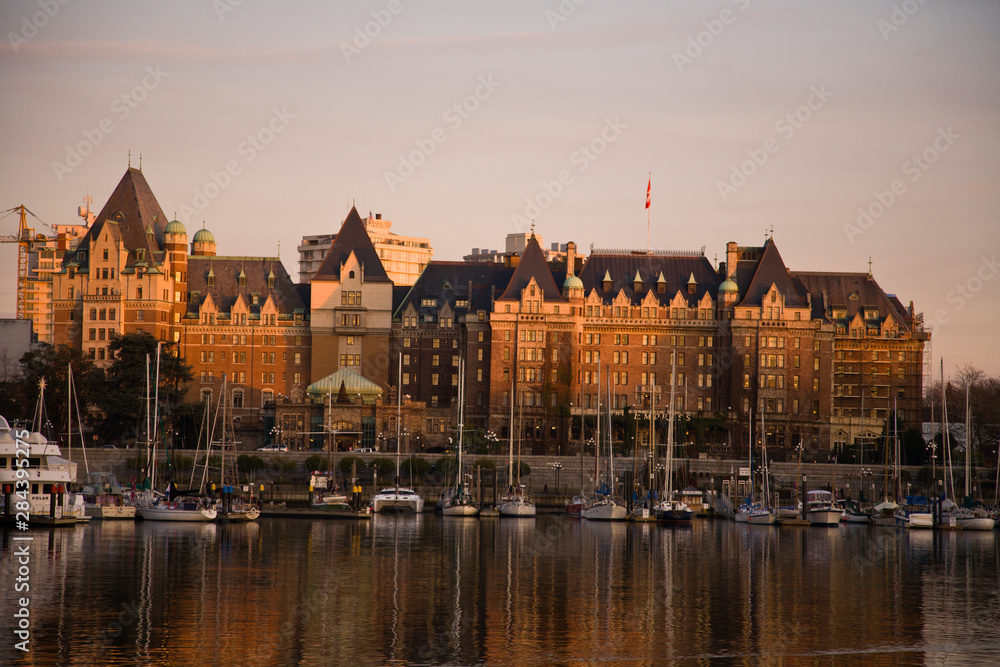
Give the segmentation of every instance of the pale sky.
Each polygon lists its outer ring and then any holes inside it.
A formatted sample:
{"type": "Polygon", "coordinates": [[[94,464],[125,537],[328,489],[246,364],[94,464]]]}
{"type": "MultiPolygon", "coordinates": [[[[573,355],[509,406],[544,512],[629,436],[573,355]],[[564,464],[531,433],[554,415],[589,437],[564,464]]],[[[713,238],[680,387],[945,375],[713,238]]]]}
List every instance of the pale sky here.
{"type": "MultiPolygon", "coordinates": [[[[361,214],[383,213],[398,234],[430,237],[437,259],[458,260],[473,247],[503,248],[505,236],[533,218],[546,243],[573,240],[580,246],[646,248],[646,182],[652,172],[651,243],[654,248],[700,249],[723,258],[726,241],[759,246],[770,226],[785,262],[793,270],[865,271],[870,256],[879,285],[937,322],[932,347],[935,368],[943,354],[947,373],[967,362],[1000,376],[1000,224],[1000,2],[902,0],[615,2],[548,0],[537,2],[266,2],[259,0],[140,2],[6,1],[0,5],[0,156],[0,210],[23,204],[49,224],[70,224],[88,191],[98,212],[127,167],[129,149],[168,216],[176,213],[192,233],[204,223],[216,235],[220,254],[275,255],[278,245],[288,273],[297,277],[297,245],[303,235],[335,232],[354,200],[361,214]],[[858,223],[860,206],[875,215],[858,223]]],[[[13,315],[16,246],[0,245],[0,315],[13,315]]],[[[0,220],[0,234],[14,233],[16,216],[0,220]]]]}

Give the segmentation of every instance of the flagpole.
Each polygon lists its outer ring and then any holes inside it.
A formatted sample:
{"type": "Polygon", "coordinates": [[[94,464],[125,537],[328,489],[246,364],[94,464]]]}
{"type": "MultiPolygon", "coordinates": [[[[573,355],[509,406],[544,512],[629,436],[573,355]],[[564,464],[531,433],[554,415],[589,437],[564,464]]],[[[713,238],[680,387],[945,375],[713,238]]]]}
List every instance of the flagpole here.
{"type": "Polygon", "coordinates": [[[647,190],[647,199],[646,203],[647,217],[647,255],[650,254],[650,247],[651,249],[650,240],[650,205],[651,183],[651,172],[649,172],[649,180],[647,190]]]}

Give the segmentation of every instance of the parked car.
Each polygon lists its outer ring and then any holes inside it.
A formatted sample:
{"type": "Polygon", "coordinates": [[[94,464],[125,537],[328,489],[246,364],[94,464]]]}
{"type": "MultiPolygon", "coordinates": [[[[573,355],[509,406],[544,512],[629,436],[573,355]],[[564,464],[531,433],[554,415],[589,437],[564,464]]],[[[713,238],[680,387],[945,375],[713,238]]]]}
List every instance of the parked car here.
{"type": "Polygon", "coordinates": [[[278,444],[276,443],[258,448],[257,447],[257,451],[282,452],[288,452],[288,446],[284,444],[278,444]]]}
{"type": "Polygon", "coordinates": [[[378,451],[373,448],[369,447],[362,447],[351,450],[354,453],[374,453],[378,451]]]}

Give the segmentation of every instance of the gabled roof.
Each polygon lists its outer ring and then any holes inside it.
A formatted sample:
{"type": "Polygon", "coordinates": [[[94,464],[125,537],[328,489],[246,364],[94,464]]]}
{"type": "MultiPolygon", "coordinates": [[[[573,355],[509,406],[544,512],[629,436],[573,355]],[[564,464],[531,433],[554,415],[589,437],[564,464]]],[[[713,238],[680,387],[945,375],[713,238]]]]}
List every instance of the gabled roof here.
{"type": "Polygon", "coordinates": [[[498,300],[513,300],[520,301],[522,292],[533,278],[542,291],[544,299],[548,301],[566,301],[557,285],[550,268],[539,245],[536,237],[532,234],[527,243],[517,266],[507,285],[505,290],[498,300]]]}
{"type": "Polygon", "coordinates": [[[591,254],[580,274],[586,294],[590,295],[593,289],[604,304],[610,304],[620,291],[636,305],[649,294],[661,305],[667,305],[679,291],[684,299],[694,307],[706,293],[714,300],[721,278],[706,257],[698,254],[684,255],[677,254],[663,255],[625,252],[612,254],[591,254]],[[688,294],[688,282],[693,275],[696,281],[695,294],[688,294]],[[604,279],[608,275],[613,283],[610,292],[604,290],[604,279]],[[636,274],[641,277],[642,283],[638,292],[634,288],[636,274]],[[659,285],[665,283],[665,292],[659,293],[659,285]]]}
{"type": "Polygon", "coordinates": [[[786,307],[806,307],[808,303],[807,296],[807,291],[800,281],[791,274],[785,265],[772,239],[768,239],[765,243],[763,253],[750,282],[738,306],[760,306],[764,297],[770,289],[773,284],[784,297],[786,307]]]}
{"type": "Polygon", "coordinates": [[[129,251],[126,267],[134,266],[136,259],[135,249],[145,249],[145,263],[151,266],[162,249],[165,227],[168,221],[140,170],[129,167],[75,251],[66,253],[64,264],[75,263],[82,267],[89,265],[90,252],[82,263],[79,259],[79,250],[88,251],[93,241],[100,235],[107,221],[116,221],[120,231],[124,247],[129,251]],[[146,232],[152,228],[152,235],[146,232]]]}
{"type": "Polygon", "coordinates": [[[292,315],[297,311],[308,312],[294,284],[277,257],[189,256],[188,261],[188,290],[193,293],[187,309],[189,313],[197,313],[206,296],[210,294],[219,313],[230,313],[238,297],[242,296],[252,314],[258,314],[270,295],[280,315],[292,315]],[[274,288],[268,288],[268,275],[274,272],[274,288]],[[241,271],[246,275],[245,286],[240,288],[239,279],[241,271]],[[214,285],[208,285],[209,272],[214,275],[214,285]],[[252,293],[259,294],[258,304],[253,304],[252,293]]]}
{"type": "Polygon", "coordinates": [[[406,293],[398,301],[394,300],[394,318],[402,317],[404,310],[411,305],[422,316],[426,314],[435,314],[440,307],[447,304],[456,312],[456,316],[479,310],[490,310],[489,300],[492,292],[501,293],[509,281],[514,270],[492,263],[445,261],[431,261],[413,286],[406,288],[406,293]],[[468,307],[456,308],[456,301],[460,299],[467,299],[469,303],[468,307]],[[436,305],[432,307],[422,305],[425,298],[434,298],[436,305]]]}
{"type": "Polygon", "coordinates": [[[362,267],[365,282],[391,282],[387,275],[360,216],[353,206],[339,231],[326,257],[311,280],[322,280],[341,281],[340,271],[342,266],[353,252],[362,267]]]}
{"type": "Polygon", "coordinates": [[[846,316],[843,321],[850,322],[857,313],[870,309],[879,311],[879,318],[866,318],[866,320],[881,323],[888,314],[892,313],[900,331],[910,331],[908,320],[909,316],[905,309],[895,296],[889,298],[870,274],[862,272],[853,273],[837,272],[801,272],[796,272],[796,276],[813,296],[814,309],[820,303],[823,312],[818,315],[828,319],[833,308],[844,309],[846,316]]]}

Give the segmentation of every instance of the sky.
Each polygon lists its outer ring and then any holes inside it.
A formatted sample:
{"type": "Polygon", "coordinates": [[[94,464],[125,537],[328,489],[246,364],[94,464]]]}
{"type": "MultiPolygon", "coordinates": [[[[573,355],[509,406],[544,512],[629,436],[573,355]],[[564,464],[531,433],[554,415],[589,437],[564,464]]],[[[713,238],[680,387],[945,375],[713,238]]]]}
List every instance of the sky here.
{"type": "MultiPolygon", "coordinates": [[[[726,241],[759,246],[770,233],[791,270],[866,271],[869,267],[884,290],[915,306],[932,330],[934,369],[943,355],[946,375],[967,364],[1000,376],[1000,224],[1000,3],[989,1],[880,0],[604,2],[576,0],[501,3],[388,0],[369,2],[267,2],[256,0],[85,3],[68,0],[8,0],[0,6],[0,211],[23,204],[49,225],[72,224],[88,192],[98,213],[129,164],[139,165],[165,213],[186,223],[190,235],[203,224],[215,234],[221,255],[275,255],[297,277],[297,245],[303,235],[336,232],[352,204],[392,221],[394,233],[430,238],[436,260],[458,260],[474,247],[503,249],[506,234],[535,228],[546,244],[575,240],[580,248],[647,248],[664,249],[701,249],[713,260],[724,258],[726,241]]],[[[13,316],[15,300],[16,245],[0,244],[0,316],[13,316]]],[[[15,232],[17,218],[0,219],[0,235],[15,232]]]]}

